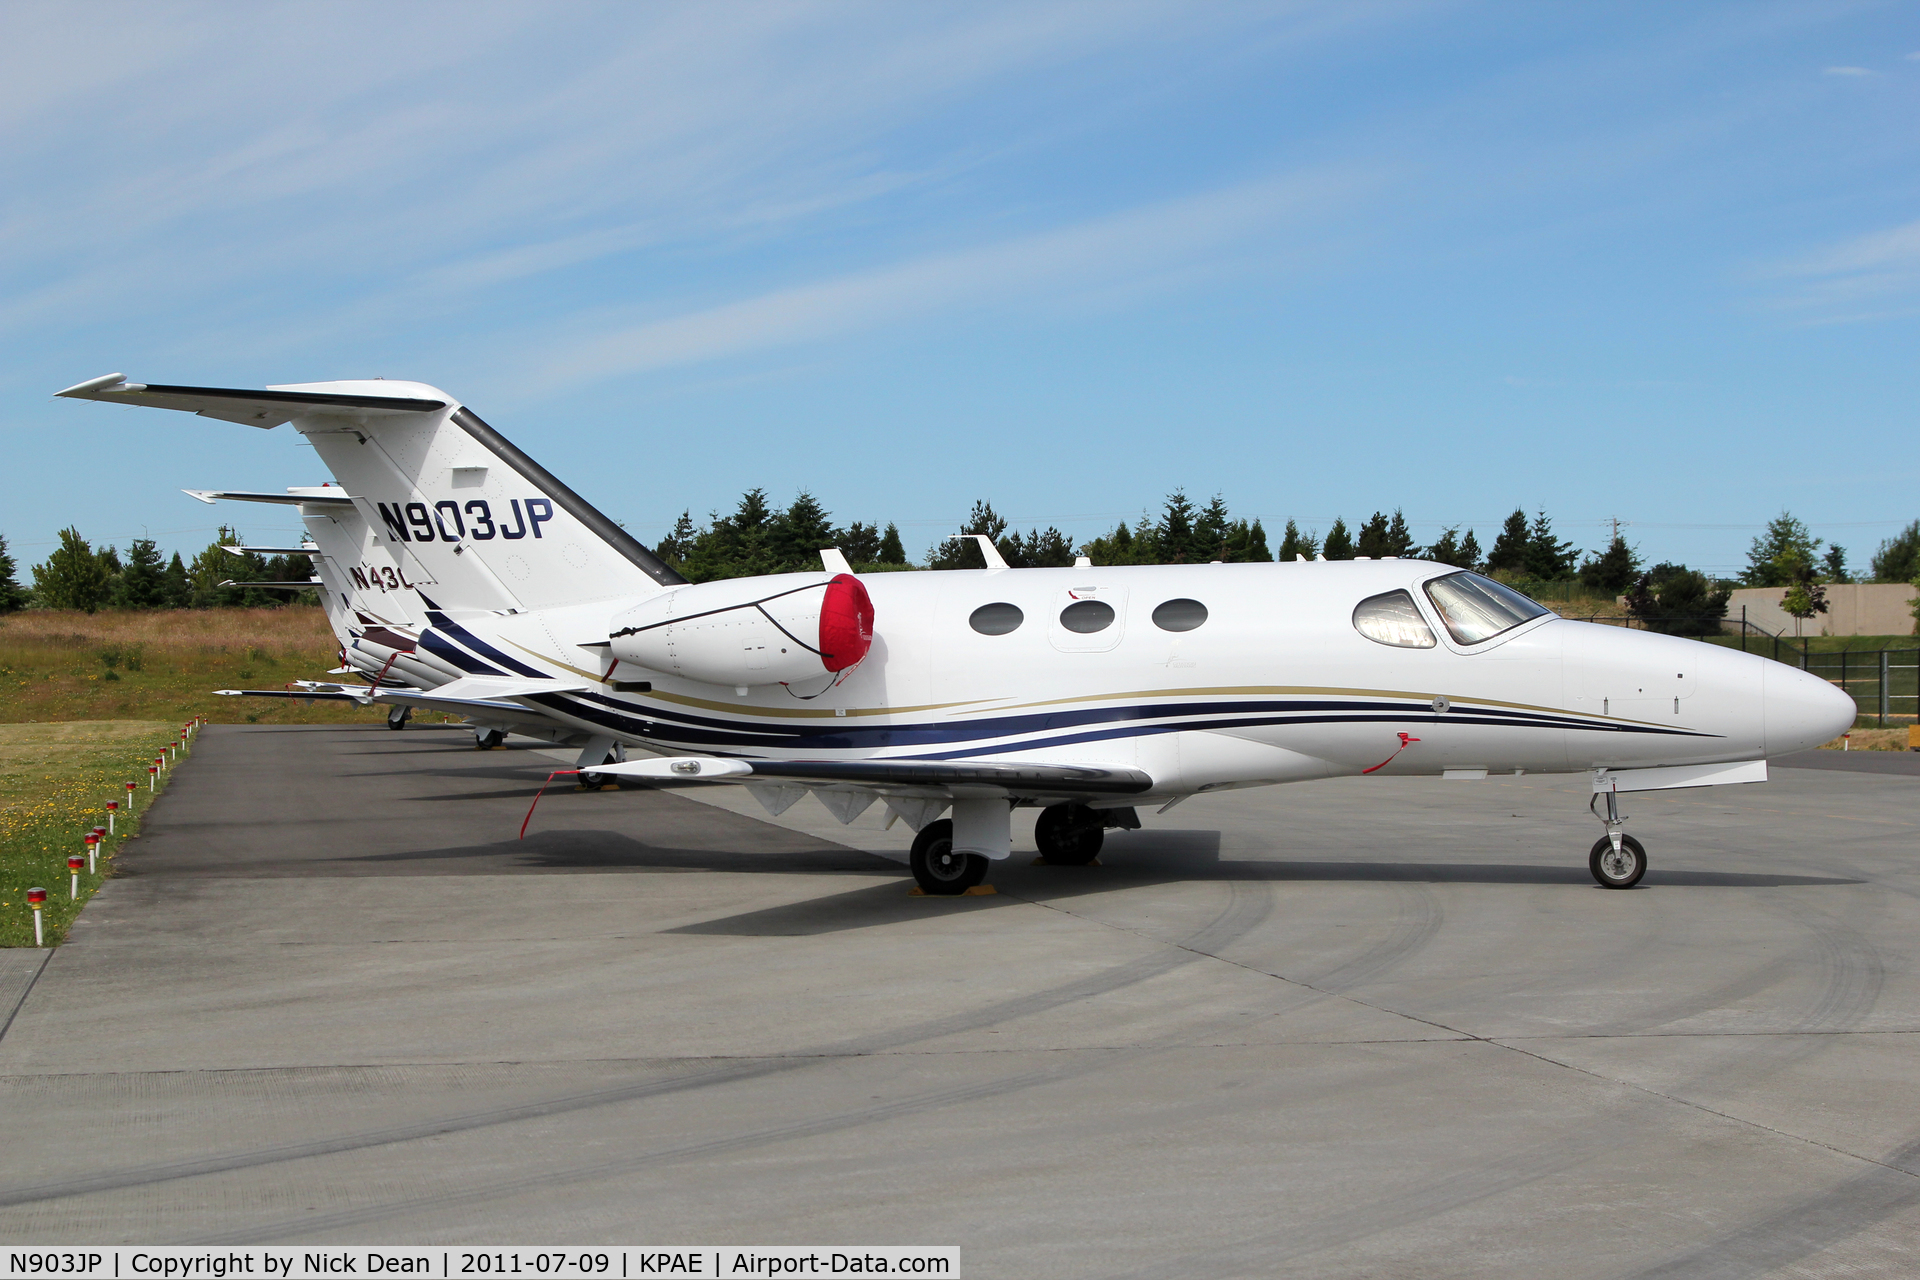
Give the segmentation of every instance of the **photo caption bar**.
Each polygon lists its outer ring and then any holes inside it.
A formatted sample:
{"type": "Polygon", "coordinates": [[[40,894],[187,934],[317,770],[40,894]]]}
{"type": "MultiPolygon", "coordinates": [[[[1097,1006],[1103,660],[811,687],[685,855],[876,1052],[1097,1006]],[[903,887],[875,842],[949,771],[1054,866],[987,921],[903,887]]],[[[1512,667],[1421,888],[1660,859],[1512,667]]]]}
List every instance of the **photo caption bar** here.
{"type": "Polygon", "coordinates": [[[639,1277],[755,1278],[857,1276],[961,1277],[960,1249],[956,1246],[764,1246],[452,1247],[436,1245],[212,1248],[104,1246],[37,1249],[8,1248],[0,1252],[0,1280],[339,1280],[343,1277],[421,1276],[442,1280],[465,1280],[472,1277],[544,1277],[553,1280],[632,1280],[639,1277]]]}

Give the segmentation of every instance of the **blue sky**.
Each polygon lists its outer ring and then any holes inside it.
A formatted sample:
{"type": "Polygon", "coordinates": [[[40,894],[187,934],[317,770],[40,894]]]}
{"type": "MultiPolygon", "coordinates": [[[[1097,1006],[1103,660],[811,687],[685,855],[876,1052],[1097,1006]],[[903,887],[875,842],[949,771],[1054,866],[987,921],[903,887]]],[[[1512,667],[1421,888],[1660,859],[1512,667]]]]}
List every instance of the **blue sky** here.
{"type": "Polygon", "coordinates": [[[258,544],[295,532],[273,509],[195,504],[179,487],[281,487],[325,478],[297,437],[173,414],[48,399],[60,387],[115,370],[141,381],[242,386],[374,375],[445,387],[647,541],[760,485],[779,503],[808,488],[841,520],[897,520],[916,554],[984,497],[1016,520],[1090,537],[1180,487],[1278,525],[1403,508],[1420,537],[1543,506],[1580,546],[1599,546],[1613,517],[1648,556],[1731,571],[1765,520],[1788,507],[1859,562],[1920,511],[1915,421],[1920,281],[1920,9],[1890,4],[1056,3],[9,5],[0,16],[0,428],[6,432],[0,527],[23,562],[41,559],[61,525],[119,545],[144,532],[191,552],[226,517],[258,544]]]}

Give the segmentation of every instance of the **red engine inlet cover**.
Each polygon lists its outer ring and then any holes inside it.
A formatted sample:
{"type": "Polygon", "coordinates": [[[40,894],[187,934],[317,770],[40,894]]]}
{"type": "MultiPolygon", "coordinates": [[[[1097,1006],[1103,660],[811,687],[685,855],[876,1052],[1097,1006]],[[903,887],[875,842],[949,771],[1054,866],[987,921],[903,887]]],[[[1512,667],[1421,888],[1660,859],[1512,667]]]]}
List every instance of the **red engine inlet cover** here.
{"type": "Polygon", "coordinates": [[[831,672],[839,672],[857,665],[870,651],[875,616],[874,607],[863,585],[852,575],[839,574],[832,579],[826,589],[820,611],[820,652],[823,665],[831,672]]]}

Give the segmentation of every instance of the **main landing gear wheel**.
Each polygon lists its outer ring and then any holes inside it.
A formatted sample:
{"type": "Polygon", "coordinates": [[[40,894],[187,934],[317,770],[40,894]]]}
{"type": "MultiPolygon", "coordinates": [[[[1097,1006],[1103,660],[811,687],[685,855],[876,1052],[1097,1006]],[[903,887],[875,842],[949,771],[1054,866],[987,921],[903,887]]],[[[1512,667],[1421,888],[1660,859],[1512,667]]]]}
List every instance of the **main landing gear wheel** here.
{"type": "Polygon", "coordinates": [[[1082,805],[1058,804],[1043,809],[1036,821],[1034,832],[1037,846],[1046,862],[1053,865],[1083,866],[1092,862],[1102,848],[1105,833],[1101,816],[1082,805]]]}
{"type": "Polygon", "coordinates": [[[387,718],[387,728],[397,731],[403,729],[410,718],[412,709],[409,705],[390,708],[387,718]]]}
{"type": "Polygon", "coordinates": [[[476,750],[484,751],[494,749],[503,745],[506,734],[504,730],[493,729],[489,730],[476,731],[476,750]]]}
{"type": "Polygon", "coordinates": [[[957,895],[983,882],[988,869],[988,860],[981,855],[953,851],[953,825],[950,819],[941,819],[925,825],[916,836],[911,849],[910,864],[913,875],[924,893],[931,895],[957,895]]]}
{"type": "Polygon", "coordinates": [[[1643,846],[1632,835],[1622,835],[1620,851],[1614,851],[1611,837],[1602,837],[1593,847],[1590,854],[1590,870],[1594,878],[1602,887],[1610,889],[1628,889],[1637,884],[1646,872],[1648,862],[1643,846]]]}

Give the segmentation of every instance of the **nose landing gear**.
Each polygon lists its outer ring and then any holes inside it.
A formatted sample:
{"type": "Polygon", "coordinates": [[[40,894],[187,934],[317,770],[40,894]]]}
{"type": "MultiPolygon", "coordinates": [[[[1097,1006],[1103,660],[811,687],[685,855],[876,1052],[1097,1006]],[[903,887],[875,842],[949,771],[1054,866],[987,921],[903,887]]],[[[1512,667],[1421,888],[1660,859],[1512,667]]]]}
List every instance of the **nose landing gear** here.
{"type": "Polygon", "coordinates": [[[1605,795],[1607,834],[1594,844],[1590,852],[1589,865],[1590,871],[1597,883],[1607,889],[1628,889],[1637,884],[1644,875],[1648,864],[1644,848],[1638,840],[1622,831],[1623,820],[1619,812],[1617,793],[1610,790],[1595,795],[1594,801],[1605,795]]]}

